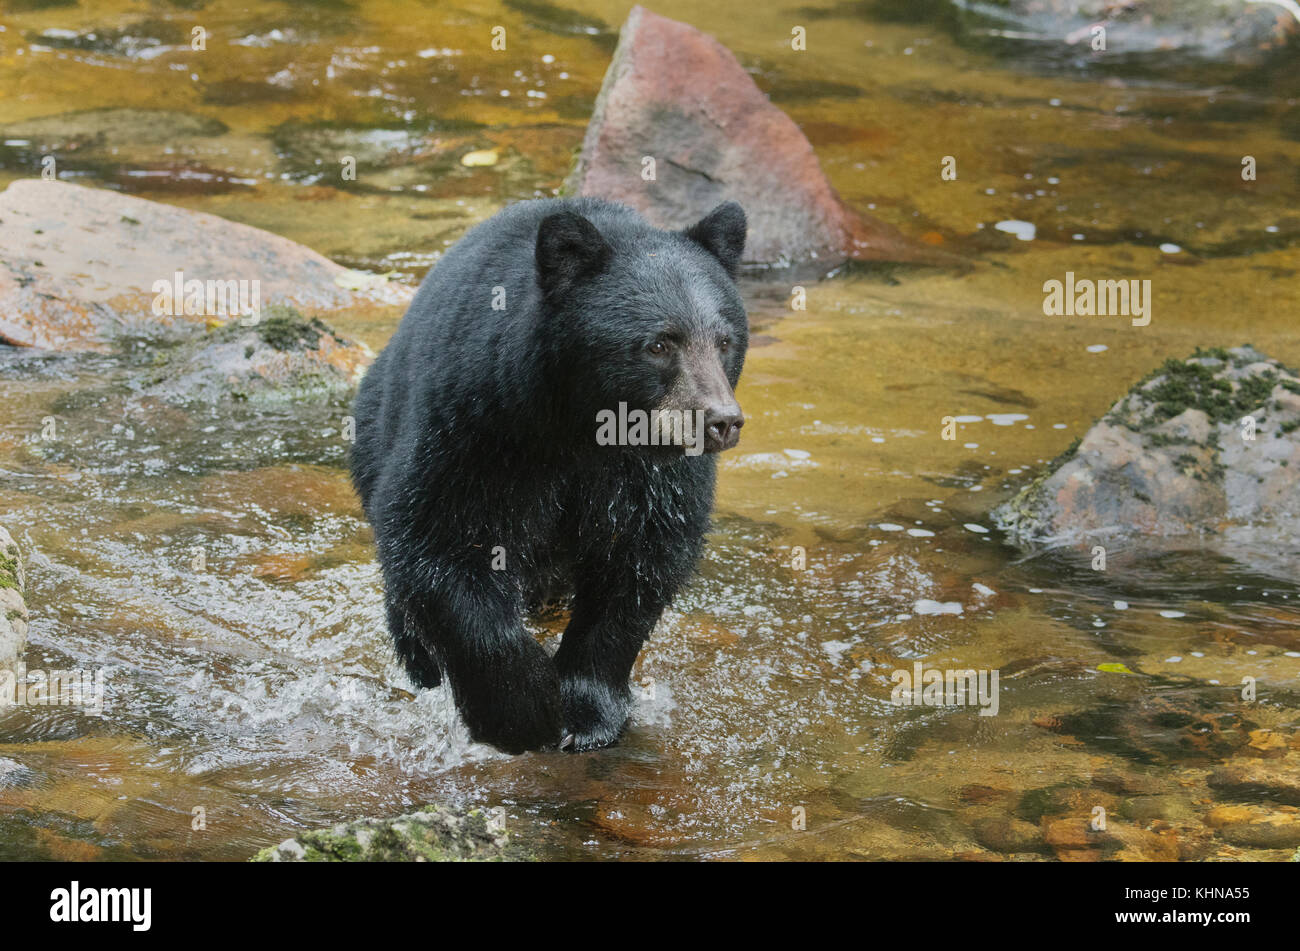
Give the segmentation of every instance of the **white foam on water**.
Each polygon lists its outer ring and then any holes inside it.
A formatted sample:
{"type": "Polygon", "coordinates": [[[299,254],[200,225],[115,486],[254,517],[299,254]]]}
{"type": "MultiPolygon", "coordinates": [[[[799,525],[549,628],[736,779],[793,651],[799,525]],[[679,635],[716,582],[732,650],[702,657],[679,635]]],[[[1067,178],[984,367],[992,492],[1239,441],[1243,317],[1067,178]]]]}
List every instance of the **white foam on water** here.
{"type": "Polygon", "coordinates": [[[989,414],[985,417],[995,425],[1000,426],[1010,426],[1017,422],[1024,421],[1029,418],[1026,414],[1006,413],[1004,414],[989,414]]]}
{"type": "Polygon", "coordinates": [[[1019,240],[1026,241],[1034,240],[1036,233],[1036,226],[1031,223],[1021,220],[1011,219],[998,222],[994,225],[995,230],[1016,236],[1019,240]]]}
{"type": "Polygon", "coordinates": [[[915,602],[913,610],[915,614],[923,616],[948,615],[961,615],[964,607],[958,602],[941,602],[930,599],[920,599],[915,602]]]}

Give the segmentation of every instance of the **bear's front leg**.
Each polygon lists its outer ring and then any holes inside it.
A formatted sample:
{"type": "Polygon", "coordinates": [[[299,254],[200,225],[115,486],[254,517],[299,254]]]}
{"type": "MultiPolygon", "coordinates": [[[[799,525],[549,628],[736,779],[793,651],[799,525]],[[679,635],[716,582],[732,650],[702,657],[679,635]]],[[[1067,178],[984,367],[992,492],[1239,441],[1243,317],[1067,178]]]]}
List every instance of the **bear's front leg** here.
{"type": "Polygon", "coordinates": [[[634,591],[619,584],[601,588],[584,586],[576,592],[572,616],[554,660],[560,675],[564,713],[563,748],[573,751],[596,749],[616,743],[631,713],[632,697],[628,683],[635,660],[668,601],[651,590],[634,591]]]}
{"type": "Polygon", "coordinates": [[[442,571],[436,590],[409,599],[406,615],[407,634],[429,644],[451,686],[456,705],[474,740],[511,753],[558,747],[563,723],[560,682],[554,663],[543,648],[523,629],[517,593],[495,579],[484,581],[442,571]]]}

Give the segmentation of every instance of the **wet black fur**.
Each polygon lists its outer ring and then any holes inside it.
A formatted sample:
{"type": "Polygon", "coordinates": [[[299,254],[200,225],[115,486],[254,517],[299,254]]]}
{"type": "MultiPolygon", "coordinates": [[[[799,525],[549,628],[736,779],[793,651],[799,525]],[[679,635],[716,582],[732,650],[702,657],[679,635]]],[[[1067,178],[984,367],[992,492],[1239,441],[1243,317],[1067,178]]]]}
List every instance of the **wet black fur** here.
{"type": "Polygon", "coordinates": [[[417,685],[434,687],[445,673],[473,737],[510,752],[554,747],[571,734],[575,750],[607,745],[618,739],[632,704],[627,682],[635,659],[662,612],[689,577],[701,550],[714,497],[715,457],[596,445],[596,412],[625,402],[646,409],[663,404],[680,368],[646,359],[645,346],[658,334],[732,342],[721,356],[723,371],[734,388],[741,372],[747,339],[747,319],[733,279],[743,246],[746,220],[738,205],[724,205],[686,233],[657,230],[624,206],[582,197],[515,204],[467,234],[427,275],[394,337],[367,373],[356,400],[352,476],[374,530],[385,582],[388,620],[397,651],[417,685]],[[522,616],[548,600],[571,598],[572,617],[553,660],[522,627],[522,616]],[[505,310],[492,309],[494,288],[505,288],[505,310]],[[497,546],[504,550],[505,571],[491,567],[497,546]]]}

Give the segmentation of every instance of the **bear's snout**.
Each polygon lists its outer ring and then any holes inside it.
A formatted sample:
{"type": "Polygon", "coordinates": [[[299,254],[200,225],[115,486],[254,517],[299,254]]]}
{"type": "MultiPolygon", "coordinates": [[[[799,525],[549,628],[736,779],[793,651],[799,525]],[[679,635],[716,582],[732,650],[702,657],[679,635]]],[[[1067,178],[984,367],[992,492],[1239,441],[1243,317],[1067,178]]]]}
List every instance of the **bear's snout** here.
{"type": "Polygon", "coordinates": [[[729,406],[707,410],[705,414],[705,452],[720,452],[733,447],[738,443],[739,432],[744,423],[744,417],[739,406],[733,401],[729,406]]]}

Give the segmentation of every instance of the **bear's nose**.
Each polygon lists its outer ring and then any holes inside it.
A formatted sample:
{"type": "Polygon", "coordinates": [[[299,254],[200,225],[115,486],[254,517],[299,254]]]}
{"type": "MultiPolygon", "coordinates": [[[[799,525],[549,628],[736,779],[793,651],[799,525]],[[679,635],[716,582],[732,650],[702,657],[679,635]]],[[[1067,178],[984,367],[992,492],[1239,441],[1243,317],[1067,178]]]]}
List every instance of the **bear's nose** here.
{"type": "Polygon", "coordinates": [[[734,413],[709,414],[705,423],[707,446],[707,451],[716,452],[731,448],[737,444],[740,430],[744,423],[744,416],[738,411],[734,413]]]}

